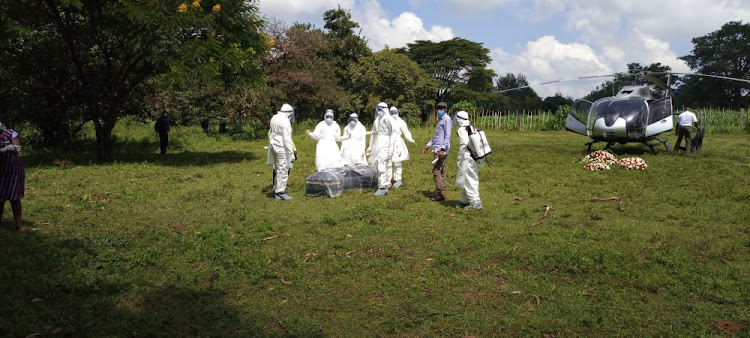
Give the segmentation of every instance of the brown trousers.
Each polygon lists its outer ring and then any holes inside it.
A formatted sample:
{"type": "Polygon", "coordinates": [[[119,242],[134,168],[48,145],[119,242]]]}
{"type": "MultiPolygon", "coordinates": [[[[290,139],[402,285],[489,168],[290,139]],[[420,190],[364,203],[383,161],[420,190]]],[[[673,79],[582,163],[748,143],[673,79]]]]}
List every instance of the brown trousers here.
{"type": "Polygon", "coordinates": [[[435,184],[436,193],[440,195],[445,196],[446,181],[446,172],[445,167],[446,163],[447,155],[441,158],[436,154],[434,158],[438,160],[434,163],[432,171],[435,184]]]}
{"type": "Polygon", "coordinates": [[[677,133],[678,136],[677,141],[675,147],[675,154],[678,150],[681,142],[683,137],[684,137],[686,142],[685,149],[686,153],[691,153],[692,129],[691,127],[678,126],[677,133]]]}

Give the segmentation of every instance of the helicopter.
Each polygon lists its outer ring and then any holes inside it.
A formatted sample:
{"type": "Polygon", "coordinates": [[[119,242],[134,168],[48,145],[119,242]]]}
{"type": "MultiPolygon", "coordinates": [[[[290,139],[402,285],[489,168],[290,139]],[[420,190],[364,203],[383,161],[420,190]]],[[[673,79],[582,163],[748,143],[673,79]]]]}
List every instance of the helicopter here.
{"type": "Polygon", "coordinates": [[[605,149],[609,148],[617,142],[624,144],[630,142],[639,142],[645,144],[654,152],[657,145],[652,141],[657,141],[665,146],[667,152],[671,151],[668,140],[657,136],[659,134],[673,129],[673,116],[672,97],[668,96],[660,99],[653,99],[650,86],[629,86],[623,86],[615,96],[602,98],[593,102],[579,99],[573,102],[564,127],[568,130],[592,138],[590,142],[586,143],[590,152],[593,144],[600,142],[607,142],[605,149]],[[586,125],[582,121],[587,121],[586,125]]]}
{"type": "MultiPolygon", "coordinates": [[[[665,97],[655,99],[652,95],[652,87],[648,85],[624,85],[615,96],[601,98],[593,102],[580,99],[574,101],[566,118],[565,128],[569,131],[589,137],[591,141],[585,143],[589,152],[594,144],[600,142],[606,142],[606,150],[616,143],[624,144],[631,142],[638,142],[644,144],[650,148],[652,152],[656,153],[655,147],[662,143],[669,153],[671,150],[667,139],[657,136],[674,128],[672,98],[670,94],[671,75],[700,76],[746,82],[750,83],[750,80],[696,73],[654,72],[640,72],[632,75],[642,76],[656,85],[665,90],[665,97]],[[655,77],[657,75],[667,75],[667,84],[655,77]]],[[[613,77],[621,74],[590,76],[572,79],[544,82],[539,85],[568,81],[605,77],[613,77]]],[[[531,87],[524,86],[498,91],[503,92],[531,87]]]]}

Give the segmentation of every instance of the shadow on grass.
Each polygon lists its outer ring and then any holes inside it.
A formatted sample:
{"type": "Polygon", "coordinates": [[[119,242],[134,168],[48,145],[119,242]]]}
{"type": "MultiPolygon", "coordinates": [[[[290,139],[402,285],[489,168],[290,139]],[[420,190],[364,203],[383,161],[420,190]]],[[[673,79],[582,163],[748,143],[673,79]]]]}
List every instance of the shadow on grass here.
{"type": "Polygon", "coordinates": [[[261,334],[283,334],[267,327],[266,322],[252,317],[226,301],[226,292],[209,284],[195,283],[188,278],[183,280],[180,276],[163,284],[149,285],[146,281],[123,278],[124,273],[108,263],[104,251],[125,250],[128,246],[127,240],[81,238],[61,240],[50,238],[37,231],[24,235],[4,227],[0,229],[0,326],[0,336],[56,335],[75,336],[249,336],[261,334]]]}
{"type": "MultiPolygon", "coordinates": [[[[259,157],[254,153],[229,150],[217,151],[188,151],[179,145],[170,145],[166,155],[160,155],[158,143],[143,140],[139,142],[133,141],[114,143],[113,148],[112,163],[139,163],[148,162],[156,165],[181,167],[182,166],[203,166],[221,163],[236,163],[245,160],[254,160],[259,157]]],[[[21,160],[28,167],[44,167],[57,166],[66,167],[105,164],[105,162],[96,162],[96,145],[92,142],[82,142],[78,151],[40,150],[27,154],[23,154],[21,160]]]]}

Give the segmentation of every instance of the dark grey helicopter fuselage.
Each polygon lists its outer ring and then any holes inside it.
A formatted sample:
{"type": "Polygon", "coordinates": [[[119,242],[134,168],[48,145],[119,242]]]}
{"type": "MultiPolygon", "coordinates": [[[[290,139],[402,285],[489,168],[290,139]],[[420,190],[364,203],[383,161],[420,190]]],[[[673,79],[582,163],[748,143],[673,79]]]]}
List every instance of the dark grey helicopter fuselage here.
{"type": "Polygon", "coordinates": [[[632,142],[645,142],[651,140],[658,134],[672,129],[672,101],[670,97],[654,100],[650,94],[650,88],[646,86],[624,86],[616,96],[601,98],[593,103],[583,100],[576,100],[571,108],[566,125],[566,129],[589,137],[596,142],[617,142],[621,143],[632,142]]]}

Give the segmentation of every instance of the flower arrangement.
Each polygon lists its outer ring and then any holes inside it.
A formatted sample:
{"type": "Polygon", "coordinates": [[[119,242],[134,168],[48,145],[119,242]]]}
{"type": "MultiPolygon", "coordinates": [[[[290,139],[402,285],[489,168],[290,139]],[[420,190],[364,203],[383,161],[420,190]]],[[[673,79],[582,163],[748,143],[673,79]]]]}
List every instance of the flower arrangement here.
{"type": "Polygon", "coordinates": [[[646,170],[648,166],[642,158],[638,157],[630,157],[624,158],[618,161],[614,154],[607,150],[597,150],[587,155],[582,159],[578,158],[574,158],[574,161],[579,163],[584,162],[589,163],[584,166],[584,170],[609,170],[611,165],[617,165],[628,170],[646,170]]]}
{"type": "Polygon", "coordinates": [[[647,169],[647,165],[643,159],[638,157],[628,157],[622,159],[618,161],[619,166],[624,168],[628,170],[645,170],[647,169]]]}
{"type": "Polygon", "coordinates": [[[598,150],[591,153],[584,157],[583,162],[596,163],[601,163],[611,165],[616,164],[617,160],[614,154],[607,150],[598,150]]]}
{"type": "Polygon", "coordinates": [[[590,163],[585,165],[583,169],[593,171],[604,170],[610,170],[610,166],[608,164],[597,162],[593,162],[595,163],[590,163]]]}

